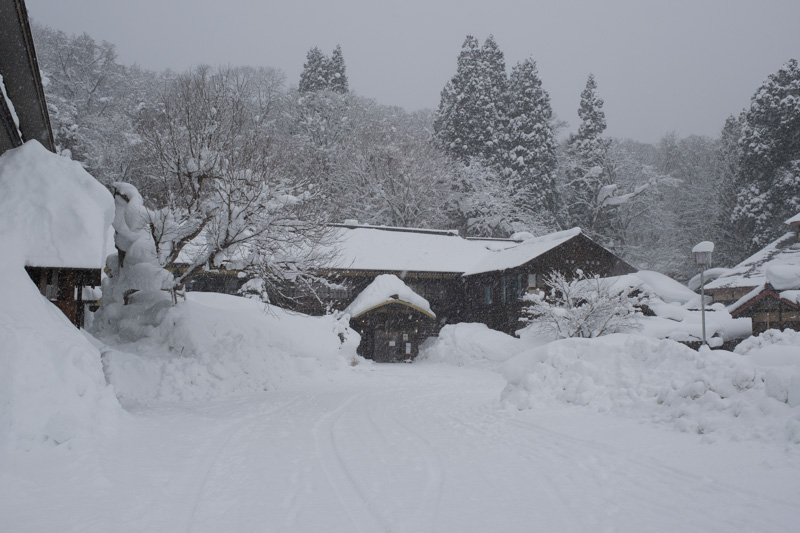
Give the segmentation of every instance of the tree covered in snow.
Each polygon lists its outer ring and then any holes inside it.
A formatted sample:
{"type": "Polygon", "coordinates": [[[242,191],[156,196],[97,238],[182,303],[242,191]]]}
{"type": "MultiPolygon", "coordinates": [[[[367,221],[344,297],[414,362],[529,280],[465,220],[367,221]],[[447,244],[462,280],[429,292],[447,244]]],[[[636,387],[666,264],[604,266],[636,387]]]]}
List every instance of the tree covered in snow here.
{"type": "Polygon", "coordinates": [[[39,24],[33,24],[32,28],[36,42],[38,58],[57,152],[82,163],[91,174],[107,185],[116,181],[129,180],[140,162],[134,149],[139,140],[132,125],[137,111],[142,103],[152,99],[158,84],[155,74],[134,66],[128,67],[118,63],[114,46],[107,42],[97,42],[87,34],[69,35],[39,24]]]}
{"type": "Polygon", "coordinates": [[[180,76],[164,88],[159,101],[142,113],[137,127],[151,163],[139,180],[149,207],[150,227],[160,265],[168,265],[180,259],[190,265],[177,281],[178,285],[201,267],[213,269],[224,265],[258,269],[263,276],[279,275],[285,270],[304,270],[305,254],[326,237],[326,211],[321,208],[322,190],[307,177],[292,174],[292,155],[286,152],[281,137],[275,126],[283,111],[282,76],[270,69],[224,68],[216,70],[202,66],[180,76]]]}
{"type": "Polygon", "coordinates": [[[346,68],[340,44],[333,51],[328,66],[328,88],[332,91],[340,94],[347,93],[349,89],[348,80],[346,74],[346,68]]]}
{"type": "Polygon", "coordinates": [[[566,180],[564,192],[568,225],[581,227],[594,237],[602,224],[601,219],[604,209],[608,207],[607,199],[612,197],[607,194],[610,181],[606,167],[610,140],[601,137],[606,128],[606,122],[602,99],[597,96],[597,84],[594,77],[591,73],[581,94],[578,116],[581,120],[577,133],[569,137],[567,144],[565,166],[566,180]]]}
{"type": "Polygon", "coordinates": [[[635,330],[639,326],[637,318],[640,314],[638,306],[643,302],[630,288],[617,289],[609,281],[596,275],[588,276],[579,269],[574,277],[568,277],[560,272],[553,272],[544,279],[549,289],[547,293],[529,293],[522,298],[531,304],[524,309],[522,320],[541,333],[558,339],[576,337],[592,338],[607,334],[635,330]]]}
{"type": "Polygon", "coordinates": [[[487,38],[482,48],[475,37],[467,35],[459,55],[456,73],[442,90],[438,113],[434,123],[436,137],[445,151],[451,156],[464,162],[477,157],[489,162],[496,162],[502,142],[503,126],[505,118],[506,78],[503,54],[492,37],[487,38]]]}
{"type": "Polygon", "coordinates": [[[739,235],[748,238],[746,253],[751,253],[762,247],[779,235],[783,230],[783,221],[800,211],[800,132],[800,69],[796,60],[792,59],[768,77],[752,97],[750,105],[742,117],[738,174],[736,204],[731,214],[731,221],[739,235]]]}
{"type": "Polygon", "coordinates": [[[323,90],[328,88],[328,60],[318,47],[313,47],[308,51],[306,60],[301,73],[298,89],[300,93],[313,92],[323,90]]]}
{"type": "Polygon", "coordinates": [[[329,90],[339,94],[347,93],[349,89],[345,63],[340,45],[337,45],[329,59],[318,47],[311,48],[307,54],[307,58],[300,76],[298,91],[302,93],[311,93],[319,91],[329,90]]]}
{"type": "Polygon", "coordinates": [[[516,208],[522,214],[549,213],[554,219],[558,211],[558,201],[555,176],[557,163],[556,156],[556,144],[553,126],[553,115],[548,93],[544,90],[534,61],[529,58],[515,65],[511,72],[508,87],[508,97],[507,124],[503,141],[506,148],[505,159],[502,164],[508,176],[509,185],[516,195],[516,208]]]}
{"type": "Polygon", "coordinates": [[[352,106],[348,119],[350,134],[335,153],[333,180],[337,191],[347,191],[347,194],[331,194],[331,202],[336,205],[334,209],[341,219],[356,219],[363,223],[406,227],[411,226],[438,227],[447,226],[446,207],[451,194],[454,165],[436,146],[426,128],[430,123],[430,115],[426,113],[407,113],[401,109],[381,106],[373,101],[357,99],[358,104],[352,106]]]}

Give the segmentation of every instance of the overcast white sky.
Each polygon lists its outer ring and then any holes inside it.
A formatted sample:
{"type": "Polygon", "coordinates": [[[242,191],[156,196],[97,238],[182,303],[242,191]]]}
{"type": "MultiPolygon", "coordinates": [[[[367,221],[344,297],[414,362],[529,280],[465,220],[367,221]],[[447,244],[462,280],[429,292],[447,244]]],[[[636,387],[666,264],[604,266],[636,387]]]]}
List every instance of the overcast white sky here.
{"type": "Polygon", "coordinates": [[[606,104],[607,134],[655,143],[664,133],[718,135],[726,117],[744,108],[760,83],[790,58],[800,59],[800,0],[482,0],[289,0],[25,0],[32,19],[69,33],[87,32],[96,39],[115,43],[121,62],[158,70],[168,67],[180,71],[201,63],[274,66],[284,71],[290,84],[296,85],[308,49],[316,45],[329,54],[337,43],[342,45],[351,89],[382,103],[412,110],[437,107],[442,86],[455,72],[458,53],[467,33],[483,40],[491,32],[505,54],[507,67],[530,55],[536,60],[545,89],[550,93],[556,115],[576,128],[579,96],[589,72],[594,73],[606,104]]]}

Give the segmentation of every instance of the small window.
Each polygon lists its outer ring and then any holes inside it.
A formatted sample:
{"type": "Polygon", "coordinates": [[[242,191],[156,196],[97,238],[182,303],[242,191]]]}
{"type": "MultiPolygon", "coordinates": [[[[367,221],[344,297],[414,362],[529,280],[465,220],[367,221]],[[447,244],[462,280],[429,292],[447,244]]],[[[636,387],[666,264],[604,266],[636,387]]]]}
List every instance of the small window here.
{"type": "Polygon", "coordinates": [[[486,285],[484,288],[484,301],[486,305],[488,305],[492,303],[491,285],[486,285]]]}

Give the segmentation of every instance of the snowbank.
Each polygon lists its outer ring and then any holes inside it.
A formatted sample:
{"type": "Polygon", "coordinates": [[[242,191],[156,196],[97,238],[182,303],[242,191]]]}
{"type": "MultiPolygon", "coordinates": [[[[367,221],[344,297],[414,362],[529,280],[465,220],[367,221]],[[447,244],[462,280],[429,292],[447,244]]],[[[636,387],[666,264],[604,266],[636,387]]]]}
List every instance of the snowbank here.
{"type": "Polygon", "coordinates": [[[521,351],[526,344],[521,340],[503,333],[489,329],[486,325],[478,323],[461,323],[442,327],[438,337],[428,339],[420,348],[420,353],[414,362],[422,362],[494,369],[500,364],[521,351]]]}
{"type": "Polygon", "coordinates": [[[222,294],[189,292],[186,301],[164,309],[159,321],[137,341],[128,343],[128,337],[115,335],[107,328],[97,332],[107,378],[113,385],[121,402],[125,405],[219,398],[278,388],[284,382],[345,367],[355,355],[355,349],[359,341],[358,335],[332,316],[314,317],[288,312],[276,307],[266,307],[260,301],[222,294]]]}
{"type": "Polygon", "coordinates": [[[34,140],[7,152],[0,159],[0,282],[0,454],[9,447],[28,449],[38,444],[57,445],[94,437],[115,426],[120,409],[112,391],[106,385],[101,366],[100,354],[54,305],[42,297],[24,270],[24,265],[86,267],[98,268],[102,265],[106,233],[113,211],[113,202],[110,194],[76,163],[51,153],[34,140]]]}
{"type": "Polygon", "coordinates": [[[83,437],[92,437],[115,426],[119,406],[112,391],[106,384],[101,365],[100,354],[55,306],[42,297],[21,266],[4,266],[0,267],[0,389],[0,443],[27,449],[38,443],[57,445],[83,437]]]}
{"type": "Polygon", "coordinates": [[[524,410],[556,403],[565,403],[588,406],[599,411],[619,413],[670,425],[681,431],[738,439],[786,439],[792,443],[800,443],[800,408],[789,405],[788,397],[796,383],[800,388],[800,355],[792,359],[761,361],[759,349],[751,349],[747,356],[724,351],[695,351],[671,340],[659,340],[637,335],[616,334],[594,339],[564,339],[524,352],[504,364],[501,370],[508,383],[501,396],[506,406],[524,410]]]}

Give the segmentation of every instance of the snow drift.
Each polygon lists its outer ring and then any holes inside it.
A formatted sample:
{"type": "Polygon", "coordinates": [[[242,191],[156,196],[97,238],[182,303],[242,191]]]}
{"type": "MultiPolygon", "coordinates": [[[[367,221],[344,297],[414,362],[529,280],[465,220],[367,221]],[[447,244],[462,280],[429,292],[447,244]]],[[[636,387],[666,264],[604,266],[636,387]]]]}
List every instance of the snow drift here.
{"type": "Polygon", "coordinates": [[[489,329],[485,324],[477,323],[461,323],[444,326],[437,337],[429,338],[420,348],[420,353],[416,361],[423,362],[492,369],[519,352],[527,345],[521,340],[501,332],[489,329]]]}
{"type": "Polygon", "coordinates": [[[347,327],[345,322],[332,316],[312,317],[268,306],[257,300],[215,293],[187,293],[187,301],[165,309],[159,322],[140,332],[141,339],[127,343],[128,335],[118,336],[107,328],[95,332],[98,336],[97,343],[103,353],[103,363],[106,375],[124,405],[219,398],[279,388],[281,384],[298,378],[322,374],[348,365],[360,340],[357,333],[347,327]]]}
{"type": "Polygon", "coordinates": [[[719,435],[734,439],[786,439],[792,443],[800,443],[800,410],[787,402],[794,383],[800,383],[800,356],[780,361],[763,362],[756,350],[744,356],[721,350],[698,352],[674,341],[654,339],[637,335],[616,334],[594,339],[566,339],[529,350],[509,360],[501,369],[508,383],[501,395],[502,402],[511,408],[528,409],[559,403],[582,405],[604,412],[620,413],[670,425],[681,431],[713,436],[719,435]]]}
{"type": "Polygon", "coordinates": [[[102,264],[106,232],[113,213],[113,201],[110,194],[77,163],[51,153],[34,140],[7,152],[0,159],[0,265],[0,457],[7,446],[29,448],[37,444],[57,445],[98,434],[114,426],[120,408],[103,376],[100,354],[54,305],[42,297],[24,270],[24,265],[87,267],[99,268],[102,264]]]}

